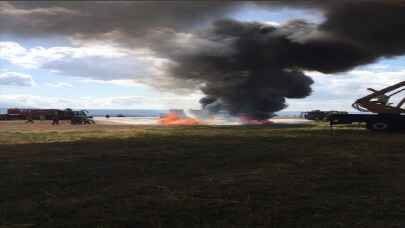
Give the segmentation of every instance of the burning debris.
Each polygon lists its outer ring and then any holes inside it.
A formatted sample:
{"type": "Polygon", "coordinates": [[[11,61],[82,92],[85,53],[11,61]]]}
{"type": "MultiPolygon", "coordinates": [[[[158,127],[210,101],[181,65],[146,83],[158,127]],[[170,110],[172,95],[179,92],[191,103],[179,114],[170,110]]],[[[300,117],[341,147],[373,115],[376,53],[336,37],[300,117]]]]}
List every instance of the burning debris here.
{"type": "Polygon", "coordinates": [[[267,119],[263,120],[259,120],[249,117],[251,116],[245,115],[241,115],[240,118],[240,123],[244,125],[272,125],[273,123],[273,122],[267,119]]]}
{"type": "Polygon", "coordinates": [[[175,112],[170,112],[170,113],[162,117],[158,120],[158,123],[164,125],[188,125],[186,126],[194,125],[198,125],[202,123],[202,122],[197,119],[188,117],[183,117],[179,115],[175,112]]]}
{"type": "MultiPolygon", "coordinates": [[[[208,117],[204,115],[194,115],[191,117],[187,116],[183,110],[174,110],[170,110],[169,113],[163,116],[158,119],[157,124],[166,125],[226,125],[270,125],[274,123],[268,119],[264,120],[259,120],[252,118],[248,115],[241,115],[237,117],[220,114],[216,115],[211,115],[208,117]]],[[[192,113],[203,113],[206,111],[201,110],[198,112],[195,110],[193,110],[192,113]]]]}

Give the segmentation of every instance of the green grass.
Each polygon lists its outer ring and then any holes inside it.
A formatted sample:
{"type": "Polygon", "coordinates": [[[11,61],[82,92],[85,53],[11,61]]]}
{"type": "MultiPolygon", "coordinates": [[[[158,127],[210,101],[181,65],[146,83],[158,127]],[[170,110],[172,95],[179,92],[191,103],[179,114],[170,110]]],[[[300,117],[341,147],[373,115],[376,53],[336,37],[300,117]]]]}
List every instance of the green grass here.
{"type": "Polygon", "coordinates": [[[38,131],[0,131],[0,227],[187,227],[405,227],[405,145],[404,134],[386,134],[369,132],[355,127],[343,127],[331,132],[326,125],[319,124],[310,126],[280,127],[210,127],[206,126],[186,127],[123,127],[38,131]]]}

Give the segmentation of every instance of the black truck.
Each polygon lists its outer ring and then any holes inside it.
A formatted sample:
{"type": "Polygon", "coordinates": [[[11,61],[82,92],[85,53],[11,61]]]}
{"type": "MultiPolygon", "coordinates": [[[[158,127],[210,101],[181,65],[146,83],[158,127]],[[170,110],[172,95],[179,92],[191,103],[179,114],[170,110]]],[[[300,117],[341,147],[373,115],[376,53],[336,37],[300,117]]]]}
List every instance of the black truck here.
{"type": "Polygon", "coordinates": [[[405,81],[402,81],[395,84],[379,90],[369,88],[367,89],[373,93],[356,100],[351,107],[361,112],[366,112],[363,114],[333,114],[328,117],[331,126],[339,124],[364,123],[366,124],[367,129],[375,131],[392,131],[405,130],[405,109],[401,106],[405,105],[405,97],[400,98],[399,102],[393,103],[389,100],[394,96],[402,95],[405,90],[405,81]]]}
{"type": "Polygon", "coordinates": [[[328,117],[331,115],[338,114],[348,114],[348,112],[336,111],[327,111],[315,110],[311,110],[313,111],[306,112],[302,112],[300,116],[308,120],[323,121],[328,121],[328,117]]]}
{"type": "Polygon", "coordinates": [[[333,114],[328,117],[331,126],[341,124],[364,123],[366,124],[366,128],[373,131],[392,131],[405,130],[405,115],[399,114],[333,114]]]}

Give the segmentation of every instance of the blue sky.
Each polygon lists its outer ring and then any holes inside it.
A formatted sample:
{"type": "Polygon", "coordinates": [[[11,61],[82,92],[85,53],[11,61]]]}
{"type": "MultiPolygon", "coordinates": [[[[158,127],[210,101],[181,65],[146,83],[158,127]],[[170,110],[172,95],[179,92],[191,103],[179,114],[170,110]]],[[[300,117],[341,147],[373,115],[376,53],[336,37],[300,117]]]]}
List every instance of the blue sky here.
{"type": "MultiPolygon", "coordinates": [[[[148,78],[150,66],[159,66],[159,60],[138,57],[146,55],[142,52],[132,52],[108,43],[99,43],[86,46],[76,44],[66,37],[50,37],[34,38],[28,37],[20,38],[5,34],[0,34],[0,106],[5,107],[76,108],[83,108],[92,109],[96,108],[135,109],[199,108],[198,99],[203,95],[197,90],[188,92],[155,88],[148,78]]],[[[315,109],[332,109],[352,111],[350,107],[351,103],[360,96],[367,94],[366,87],[383,87],[396,82],[405,78],[405,56],[391,59],[383,59],[373,64],[359,67],[350,72],[336,75],[326,75],[315,72],[307,72],[315,81],[313,94],[305,99],[289,100],[289,106],[286,111],[301,111],[315,109]]],[[[267,10],[254,7],[232,13],[229,17],[244,21],[256,21],[280,24],[292,19],[303,19],[316,23],[322,22],[323,18],[320,12],[285,8],[274,10],[267,10]]]]}

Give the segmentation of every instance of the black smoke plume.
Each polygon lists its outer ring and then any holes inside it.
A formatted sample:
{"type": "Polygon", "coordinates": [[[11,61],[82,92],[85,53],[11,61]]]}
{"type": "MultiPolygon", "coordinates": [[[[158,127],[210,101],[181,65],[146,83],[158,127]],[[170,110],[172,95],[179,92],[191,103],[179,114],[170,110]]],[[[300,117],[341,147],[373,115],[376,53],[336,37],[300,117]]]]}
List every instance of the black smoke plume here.
{"type": "Polygon", "coordinates": [[[208,51],[204,47],[200,48],[196,47],[194,52],[189,52],[171,57],[180,64],[172,68],[171,73],[177,77],[195,79],[204,83],[201,89],[207,96],[199,101],[203,106],[215,113],[223,109],[235,115],[248,115],[257,119],[267,119],[273,112],[278,111],[286,107],[285,98],[302,98],[308,96],[311,92],[312,80],[304,74],[305,70],[317,71],[325,73],[335,73],[347,71],[357,66],[370,63],[382,57],[390,57],[405,54],[405,5],[394,1],[361,1],[359,2],[343,2],[339,4],[319,5],[325,12],[326,20],[318,25],[296,20],[277,27],[259,23],[244,23],[231,20],[222,20],[215,22],[213,27],[197,35],[210,41],[221,44],[228,51],[223,51],[212,49],[208,51]]]}
{"type": "Polygon", "coordinates": [[[266,119],[273,113],[286,107],[286,98],[302,98],[311,94],[312,79],[303,73],[307,70],[328,73],[336,73],[350,70],[357,66],[371,63],[381,58],[388,58],[405,54],[405,3],[400,0],[287,0],[250,3],[238,2],[219,3],[215,2],[130,2],[121,3],[101,2],[62,2],[58,3],[28,2],[4,3],[0,5],[0,32],[34,36],[59,35],[75,36],[84,39],[100,39],[118,34],[117,40],[124,44],[134,47],[147,47],[152,50],[159,56],[169,59],[171,63],[167,69],[167,76],[185,81],[191,81],[207,95],[200,101],[203,107],[213,112],[226,110],[235,115],[246,115],[258,119],[266,119]],[[297,19],[278,26],[255,22],[241,22],[225,19],[227,14],[247,5],[251,4],[270,10],[279,7],[297,7],[315,9],[321,11],[325,18],[319,25],[297,19]],[[210,27],[202,30],[194,28],[215,19],[210,27]]]}
{"type": "Polygon", "coordinates": [[[226,110],[235,115],[246,115],[259,119],[267,119],[271,113],[285,108],[285,98],[301,98],[307,96],[311,93],[310,85],[314,82],[310,78],[304,75],[300,70],[294,69],[289,60],[289,49],[294,48],[294,44],[286,38],[287,31],[281,31],[276,27],[255,23],[245,23],[229,20],[222,20],[214,23],[213,27],[196,35],[200,39],[207,40],[215,44],[219,49],[211,49],[207,51],[207,45],[195,46],[192,51],[187,50],[178,52],[170,57],[178,63],[170,69],[171,75],[185,79],[193,79],[203,83],[201,90],[208,96],[200,100],[203,107],[213,112],[226,110]]]}

